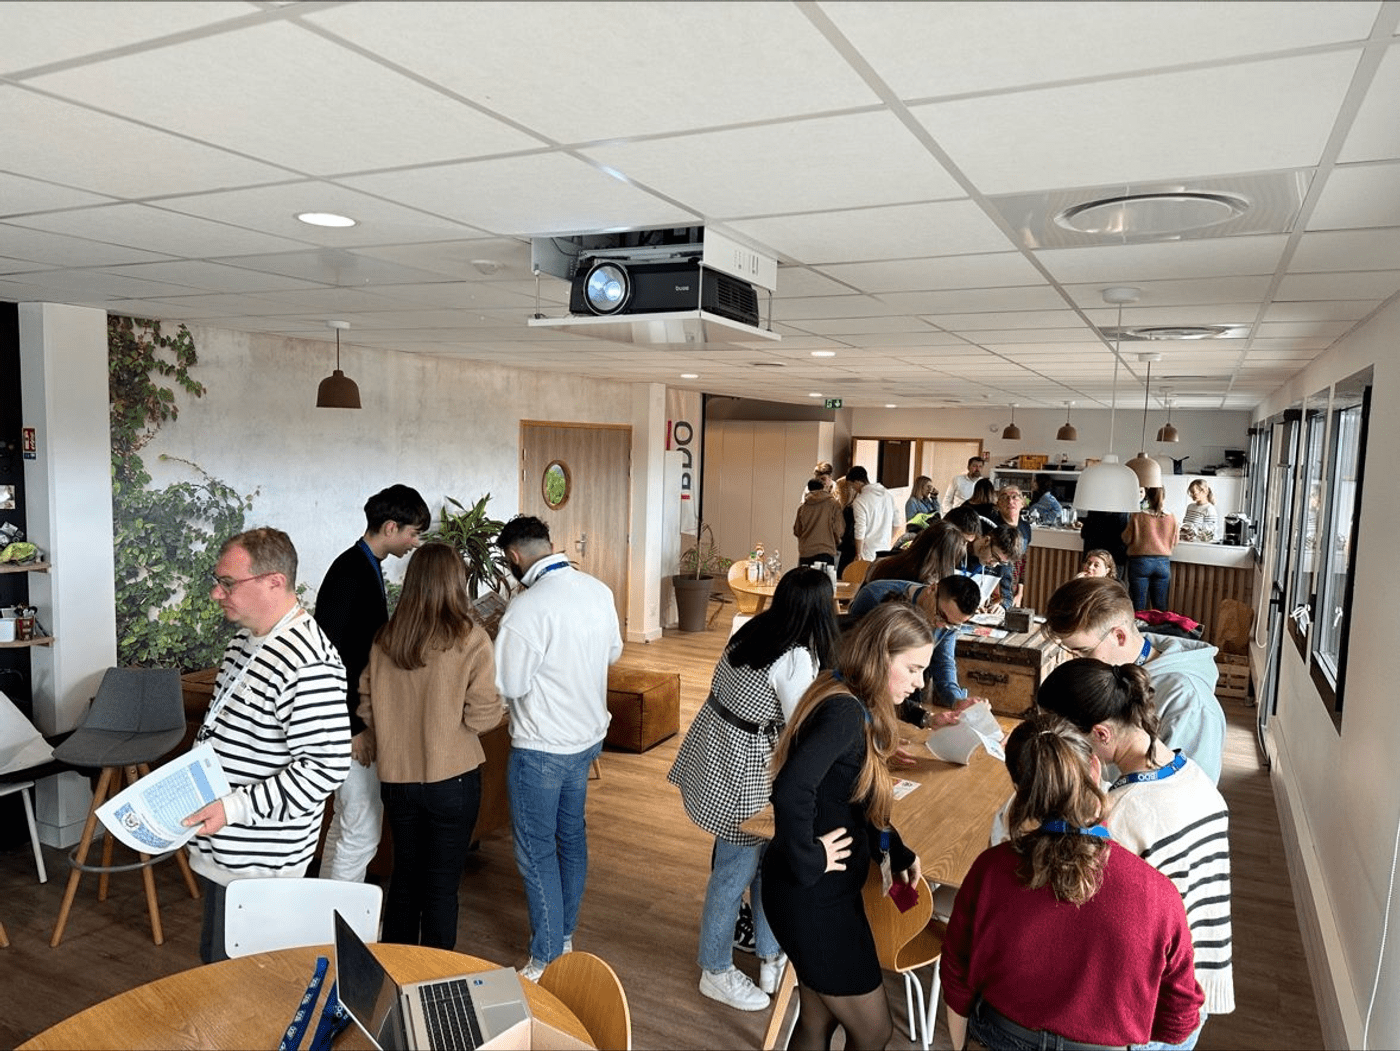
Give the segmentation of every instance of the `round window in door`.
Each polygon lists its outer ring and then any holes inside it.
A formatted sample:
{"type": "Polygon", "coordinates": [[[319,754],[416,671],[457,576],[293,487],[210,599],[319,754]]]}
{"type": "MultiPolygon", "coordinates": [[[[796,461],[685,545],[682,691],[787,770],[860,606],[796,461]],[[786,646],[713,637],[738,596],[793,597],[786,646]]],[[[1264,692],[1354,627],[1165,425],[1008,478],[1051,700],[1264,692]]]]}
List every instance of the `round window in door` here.
{"type": "Polygon", "coordinates": [[[554,460],[547,465],[542,476],[542,496],[547,506],[553,510],[557,510],[565,505],[571,493],[571,476],[567,466],[562,460],[554,460]]]}

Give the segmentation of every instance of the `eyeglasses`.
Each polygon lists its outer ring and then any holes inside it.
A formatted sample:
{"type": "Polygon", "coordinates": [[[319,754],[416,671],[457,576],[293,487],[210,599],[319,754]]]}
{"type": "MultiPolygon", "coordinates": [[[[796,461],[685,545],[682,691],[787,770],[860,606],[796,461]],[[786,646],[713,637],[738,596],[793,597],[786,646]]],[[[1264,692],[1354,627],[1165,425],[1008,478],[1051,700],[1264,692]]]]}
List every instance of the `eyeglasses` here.
{"type": "Polygon", "coordinates": [[[1079,647],[1067,647],[1062,640],[1057,640],[1060,647],[1072,658],[1086,658],[1093,655],[1112,631],[1114,627],[1109,627],[1092,645],[1079,647]]]}
{"type": "Polygon", "coordinates": [[[211,573],[211,577],[214,587],[222,589],[225,593],[230,593],[240,584],[270,576],[276,574],[269,572],[239,579],[224,577],[211,573]]]}

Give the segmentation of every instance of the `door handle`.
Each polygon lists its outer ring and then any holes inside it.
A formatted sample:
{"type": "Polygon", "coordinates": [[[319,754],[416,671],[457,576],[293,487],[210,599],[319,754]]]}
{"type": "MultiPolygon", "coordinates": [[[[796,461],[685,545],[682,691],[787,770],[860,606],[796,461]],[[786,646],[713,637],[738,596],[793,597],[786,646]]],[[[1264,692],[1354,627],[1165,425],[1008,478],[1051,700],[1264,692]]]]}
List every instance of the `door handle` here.
{"type": "Polygon", "coordinates": [[[587,537],[586,533],[583,533],[575,542],[575,546],[580,556],[586,554],[587,537]]]}

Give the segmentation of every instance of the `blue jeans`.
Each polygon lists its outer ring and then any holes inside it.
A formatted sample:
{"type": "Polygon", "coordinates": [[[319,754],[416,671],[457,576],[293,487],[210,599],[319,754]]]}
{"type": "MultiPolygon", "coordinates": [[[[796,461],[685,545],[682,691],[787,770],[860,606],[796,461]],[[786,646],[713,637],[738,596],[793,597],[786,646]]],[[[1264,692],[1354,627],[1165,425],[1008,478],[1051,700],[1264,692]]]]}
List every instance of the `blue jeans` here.
{"type": "Polygon", "coordinates": [[[1204,1024],[1208,1017],[1208,1014],[1203,1008],[1200,1013],[1200,1023],[1184,1042],[1177,1044],[1172,1044],[1156,1041],[1139,1044],[1130,1045],[1132,1051],[1193,1051],[1197,1043],[1204,1024]]]}
{"type": "Polygon", "coordinates": [[[762,906],[761,885],[761,860],[767,844],[740,845],[716,838],[714,857],[702,913],[698,963],[704,970],[721,971],[733,966],[734,929],[744,889],[749,888],[754,922],[756,955],[765,960],[777,956],[782,952],[769,926],[762,906]]]}
{"type": "Polygon", "coordinates": [[[431,783],[403,783],[381,782],[380,791],[393,839],[394,864],[385,907],[382,940],[391,943],[419,945],[450,950],[456,946],[459,917],[459,888],[481,798],[481,772],[479,767],[457,777],[431,783]]]}
{"type": "MultiPolygon", "coordinates": [[[[1042,1033],[1039,1041],[1026,1040],[980,1019],[975,1010],[968,1020],[968,1032],[975,1039],[993,1051],[1054,1051],[1061,1045],[1061,1038],[1052,1033],[1042,1033]]],[[[1131,1051],[1193,1051],[1207,1015],[1201,1010],[1201,1023],[1191,1035],[1182,1044],[1170,1044],[1155,1042],[1129,1045],[1131,1051]]]]}
{"type": "Polygon", "coordinates": [[[560,754],[513,747],[507,767],[515,856],[525,889],[531,926],[530,954],[534,961],[544,965],[562,954],[564,940],[574,934],[587,876],[587,849],[585,811],[588,770],[603,746],[600,742],[578,753],[560,754]]]}
{"type": "Polygon", "coordinates": [[[1168,593],[1171,572],[1169,556],[1130,556],[1128,562],[1128,587],[1135,611],[1153,609],[1167,611],[1168,593]]]}

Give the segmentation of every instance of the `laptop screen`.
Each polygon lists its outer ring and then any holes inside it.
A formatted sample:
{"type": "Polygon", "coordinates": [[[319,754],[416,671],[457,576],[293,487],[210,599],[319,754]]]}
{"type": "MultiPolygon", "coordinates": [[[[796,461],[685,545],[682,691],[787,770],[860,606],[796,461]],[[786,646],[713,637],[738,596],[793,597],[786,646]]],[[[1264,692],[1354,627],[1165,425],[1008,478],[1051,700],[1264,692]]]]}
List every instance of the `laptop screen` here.
{"type": "Polygon", "coordinates": [[[386,1051],[408,1051],[408,1042],[400,1002],[400,990],[382,965],[338,911],[335,915],[335,959],[338,997],[354,1020],[378,1046],[386,1051]]]}

